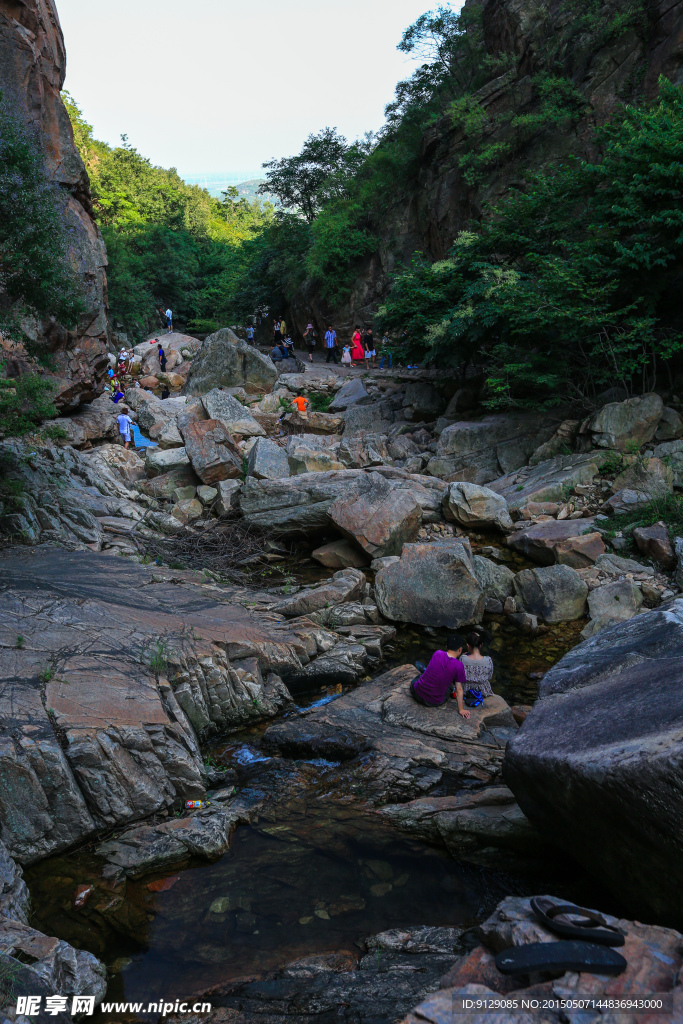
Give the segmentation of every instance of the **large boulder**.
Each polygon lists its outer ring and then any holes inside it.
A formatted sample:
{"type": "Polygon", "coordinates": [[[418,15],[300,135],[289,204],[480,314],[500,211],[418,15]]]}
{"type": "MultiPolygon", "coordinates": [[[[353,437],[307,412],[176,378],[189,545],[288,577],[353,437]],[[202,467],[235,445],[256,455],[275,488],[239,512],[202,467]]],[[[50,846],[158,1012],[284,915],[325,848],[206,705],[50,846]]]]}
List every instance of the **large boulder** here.
{"type": "Polygon", "coordinates": [[[444,501],[444,516],[467,528],[495,529],[506,533],[514,528],[505,498],[486,487],[466,482],[453,482],[450,486],[444,501]]]}
{"type": "Polygon", "coordinates": [[[247,479],[240,500],[241,508],[247,525],[267,530],[281,536],[300,536],[308,538],[310,533],[329,531],[333,524],[329,514],[330,507],[339,498],[350,501],[362,492],[373,487],[373,478],[379,475],[391,482],[394,487],[411,493],[421,508],[422,522],[437,522],[441,520],[441,504],[445,490],[445,484],[432,478],[411,474],[399,469],[381,467],[368,472],[356,470],[305,473],[278,480],[261,480],[247,479]]]}
{"type": "Polygon", "coordinates": [[[190,460],[184,447],[178,447],[165,450],[158,448],[147,448],[145,455],[145,466],[149,477],[151,478],[190,466],[190,460]]]}
{"type": "Polygon", "coordinates": [[[515,471],[491,483],[489,488],[504,497],[510,509],[519,509],[533,502],[557,502],[564,499],[568,490],[572,490],[577,485],[591,485],[608,453],[594,452],[582,454],[559,454],[554,457],[515,471]]]}
{"type": "Polygon", "coordinates": [[[492,599],[504,603],[507,597],[512,596],[515,574],[507,566],[501,565],[485,557],[478,555],[472,555],[473,571],[481,586],[487,599],[492,599]]]}
{"type": "Polygon", "coordinates": [[[383,615],[392,620],[432,626],[454,628],[481,621],[486,603],[485,591],[476,575],[469,542],[454,540],[443,543],[419,544],[405,544],[399,560],[383,567],[376,575],[375,588],[377,605],[383,615]]]}
{"type": "Polygon", "coordinates": [[[569,565],[573,568],[581,568],[593,564],[598,557],[606,551],[601,535],[592,529],[593,519],[581,519],[572,520],[547,521],[515,530],[507,539],[508,546],[541,565],[564,564],[569,565]]]}
{"type": "Polygon", "coordinates": [[[284,417],[282,424],[284,430],[290,434],[307,433],[317,435],[335,435],[341,432],[344,426],[342,417],[312,410],[303,415],[296,409],[284,417]]]}
{"type": "Polygon", "coordinates": [[[430,460],[428,468],[431,474],[450,481],[464,480],[479,484],[486,484],[525,465],[533,452],[553,435],[559,421],[558,417],[536,413],[532,414],[503,414],[486,417],[479,421],[461,421],[445,428],[440,435],[436,455],[430,460]]]}
{"type": "Polygon", "coordinates": [[[617,493],[624,490],[632,490],[652,497],[658,495],[673,493],[674,473],[672,469],[658,458],[652,457],[647,459],[632,458],[629,464],[615,479],[613,483],[613,492],[617,493]]]}
{"type": "Polygon", "coordinates": [[[669,531],[664,522],[661,521],[649,527],[639,527],[633,530],[632,536],[640,552],[646,556],[653,559],[663,571],[672,571],[676,565],[676,558],[673,546],[669,537],[669,531]]]}
{"type": "Polygon", "coordinates": [[[290,470],[287,453],[282,447],[270,439],[261,437],[257,439],[249,454],[247,466],[247,475],[260,479],[276,480],[290,475],[290,470]]]}
{"type": "Polygon", "coordinates": [[[228,433],[246,436],[265,436],[265,431],[252,415],[250,411],[244,406],[237,399],[222,388],[216,388],[202,396],[202,403],[209,417],[220,422],[228,433]]]}
{"type": "Polygon", "coordinates": [[[246,525],[268,531],[275,535],[308,537],[312,533],[324,531],[330,527],[328,512],[331,505],[342,495],[349,497],[358,493],[365,484],[365,473],[359,469],[327,472],[311,472],[277,480],[258,480],[247,477],[240,498],[240,506],[246,525]]]}
{"type": "Polygon", "coordinates": [[[91,403],[82,405],[70,416],[52,420],[49,425],[62,431],[64,435],[64,441],[76,448],[89,447],[93,441],[100,442],[104,440],[113,441],[118,438],[118,433],[117,417],[120,412],[120,407],[113,403],[109,393],[105,393],[91,403]]]}
{"type": "Polygon", "coordinates": [[[591,591],[588,597],[589,622],[582,632],[583,638],[588,638],[607,626],[617,622],[625,621],[632,618],[641,610],[643,603],[643,598],[641,590],[631,579],[621,579],[605,585],[597,587],[591,591]]]}
{"type": "Polygon", "coordinates": [[[673,474],[673,486],[677,489],[683,489],[683,440],[674,440],[658,444],[654,450],[654,456],[659,459],[670,468],[673,474]]]}
{"type": "Polygon", "coordinates": [[[237,386],[242,386],[250,393],[263,393],[272,391],[278,376],[278,371],[270,359],[259,352],[255,347],[240,339],[227,327],[207,337],[191,364],[184,392],[189,395],[204,395],[215,388],[237,386]]]}
{"type": "Polygon", "coordinates": [[[179,488],[195,487],[202,482],[192,468],[188,458],[183,464],[172,469],[158,474],[140,484],[141,491],[148,496],[168,500],[175,498],[175,491],[179,488]]]}
{"type": "Polygon", "coordinates": [[[633,442],[640,446],[651,440],[654,436],[661,418],[664,406],[661,397],[654,392],[622,402],[608,403],[592,416],[582,430],[591,434],[593,444],[598,447],[625,450],[629,442],[633,442]]]}
{"type": "Polygon", "coordinates": [[[213,418],[202,421],[192,421],[183,428],[184,449],[196,473],[204,484],[211,485],[226,479],[235,479],[242,474],[242,454],[223,424],[213,418]]]}
{"type": "Polygon", "coordinates": [[[353,406],[367,404],[371,402],[371,398],[367,391],[361,378],[356,377],[345,382],[336,394],[333,401],[328,407],[328,411],[332,413],[337,413],[342,412],[353,406]]]}
{"type": "Polygon", "coordinates": [[[683,437],[683,419],[675,409],[668,407],[664,407],[661,418],[659,422],[654,437],[659,442],[665,442],[675,440],[683,437]]]}
{"type": "Polygon", "coordinates": [[[570,651],[545,675],[540,685],[540,698],[506,749],[504,776],[527,817],[614,893],[616,900],[644,920],[663,922],[683,920],[683,791],[680,783],[683,765],[683,601],[677,600],[662,610],[649,611],[606,629],[570,651]]]}
{"type": "Polygon", "coordinates": [[[514,590],[517,602],[526,612],[551,623],[570,621],[583,617],[586,613],[587,585],[575,570],[565,565],[554,565],[524,570],[518,573],[514,579],[514,590]]]}
{"type": "Polygon", "coordinates": [[[405,543],[416,539],[422,520],[420,505],[410,491],[397,488],[392,483],[378,474],[369,474],[370,486],[357,495],[349,498],[341,497],[329,508],[329,516],[333,523],[347,539],[357,542],[370,559],[390,555],[399,555],[405,543]]]}
{"type": "Polygon", "coordinates": [[[345,422],[344,437],[348,438],[361,433],[370,432],[378,434],[387,433],[393,424],[395,415],[392,403],[388,399],[368,404],[357,404],[347,408],[344,418],[345,422]]]}

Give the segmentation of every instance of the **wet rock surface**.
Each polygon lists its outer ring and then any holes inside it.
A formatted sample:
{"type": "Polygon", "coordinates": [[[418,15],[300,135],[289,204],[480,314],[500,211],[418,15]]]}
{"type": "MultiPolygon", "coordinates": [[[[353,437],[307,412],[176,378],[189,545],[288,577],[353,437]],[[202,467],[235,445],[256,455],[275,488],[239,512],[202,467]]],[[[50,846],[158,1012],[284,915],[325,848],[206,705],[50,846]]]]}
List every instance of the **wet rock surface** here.
{"type": "MultiPolygon", "coordinates": [[[[349,682],[359,678],[369,660],[381,656],[382,636],[351,646],[343,637],[304,618],[289,627],[282,616],[268,610],[276,602],[265,594],[256,613],[254,592],[197,583],[190,572],[182,579],[110,557],[48,549],[10,550],[1,555],[3,622],[0,655],[9,684],[3,693],[2,839],[18,859],[29,862],[63,848],[106,825],[121,824],[205,795],[206,778],[199,751],[198,737],[278,714],[292,702],[281,676],[295,678],[305,669],[311,686],[340,666],[349,682]],[[322,655],[319,670],[311,668],[322,655]]],[[[358,577],[344,596],[350,597],[365,578],[356,570],[358,577]]]]}

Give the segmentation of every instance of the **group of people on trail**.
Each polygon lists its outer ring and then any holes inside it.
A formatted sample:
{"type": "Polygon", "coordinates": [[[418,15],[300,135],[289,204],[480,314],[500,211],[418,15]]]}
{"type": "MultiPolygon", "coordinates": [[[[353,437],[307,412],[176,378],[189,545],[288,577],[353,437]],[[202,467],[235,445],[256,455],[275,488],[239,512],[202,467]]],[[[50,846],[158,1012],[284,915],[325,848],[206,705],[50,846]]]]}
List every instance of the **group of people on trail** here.
{"type": "Polygon", "coordinates": [[[473,630],[464,639],[456,634],[447,637],[447,649],[436,651],[424,671],[410,682],[410,692],[415,701],[423,706],[432,707],[443,705],[451,698],[456,700],[459,714],[466,720],[471,716],[466,704],[472,707],[480,706],[485,698],[492,695],[491,681],[494,667],[491,657],[481,654],[486,635],[481,631],[473,630]]]}
{"type": "MultiPolygon", "coordinates": [[[[378,348],[372,327],[368,327],[363,333],[358,324],[355,328],[350,342],[340,347],[337,331],[330,323],[324,336],[323,345],[326,355],[325,362],[348,366],[364,362],[366,369],[375,368],[377,364],[378,348]]],[[[294,345],[283,318],[275,318],[274,323],[274,337],[273,348],[270,353],[272,360],[277,362],[289,357],[294,357],[294,345]]],[[[308,360],[313,363],[313,356],[318,340],[317,333],[313,324],[309,321],[302,336],[308,353],[308,360]]],[[[389,338],[385,334],[380,344],[381,354],[378,368],[383,369],[386,362],[391,369],[393,361],[389,338]]],[[[253,328],[247,328],[248,338],[253,338],[253,328]]]]}

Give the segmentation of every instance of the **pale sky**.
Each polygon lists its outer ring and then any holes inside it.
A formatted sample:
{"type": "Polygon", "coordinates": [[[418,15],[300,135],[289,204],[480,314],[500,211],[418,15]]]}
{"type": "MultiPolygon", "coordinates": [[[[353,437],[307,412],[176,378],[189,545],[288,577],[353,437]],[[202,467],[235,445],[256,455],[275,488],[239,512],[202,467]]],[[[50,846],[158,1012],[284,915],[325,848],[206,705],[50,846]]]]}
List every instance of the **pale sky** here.
{"type": "Polygon", "coordinates": [[[184,174],[257,171],[264,160],[297,153],[307,135],[329,124],[351,139],[383,124],[383,107],[392,99],[395,83],[410,74],[415,63],[395,49],[404,28],[437,2],[414,0],[193,0],[56,0],[67,48],[67,86],[100,139],[114,145],[125,132],[132,144],[159,166],[174,166],[184,174]]]}

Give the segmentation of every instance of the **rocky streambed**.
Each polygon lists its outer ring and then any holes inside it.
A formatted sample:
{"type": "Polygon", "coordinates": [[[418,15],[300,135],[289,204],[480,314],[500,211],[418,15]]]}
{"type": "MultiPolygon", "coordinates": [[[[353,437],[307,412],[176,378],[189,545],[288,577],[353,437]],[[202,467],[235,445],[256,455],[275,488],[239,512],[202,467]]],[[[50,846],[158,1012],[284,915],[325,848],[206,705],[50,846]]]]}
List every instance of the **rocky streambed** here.
{"type": "MultiPolygon", "coordinates": [[[[0,446],[0,528],[7,544],[0,554],[0,854],[2,861],[0,954],[24,987],[144,999],[151,985],[167,994],[206,993],[218,1020],[251,1021],[277,1007],[277,1021],[326,1018],[341,1003],[349,1023],[395,1020],[436,990],[446,967],[458,960],[444,985],[473,984],[508,991],[487,960],[497,932],[483,926],[498,901],[546,890],[620,914],[677,926],[682,917],[669,886],[680,870],[677,772],[680,759],[680,546],[661,525],[633,532],[636,560],[626,538],[609,530],[609,517],[679,488],[683,419],[657,395],[607,403],[585,421],[548,416],[457,416],[472,405],[461,389],[447,402],[435,381],[284,374],[226,330],[194,349],[184,394],[163,402],[139,387],[125,397],[156,446],[142,455],[106,442],[115,422],[105,397],[65,422],[70,445],[5,441],[0,446]],[[484,622],[495,664],[494,694],[464,722],[453,707],[421,708],[408,697],[408,683],[451,629],[484,622]],[[301,417],[288,403],[302,389],[329,409],[301,417]]],[[[669,984],[648,967],[637,983],[669,984]]],[[[527,903],[509,912],[529,917],[527,903]]]]}

